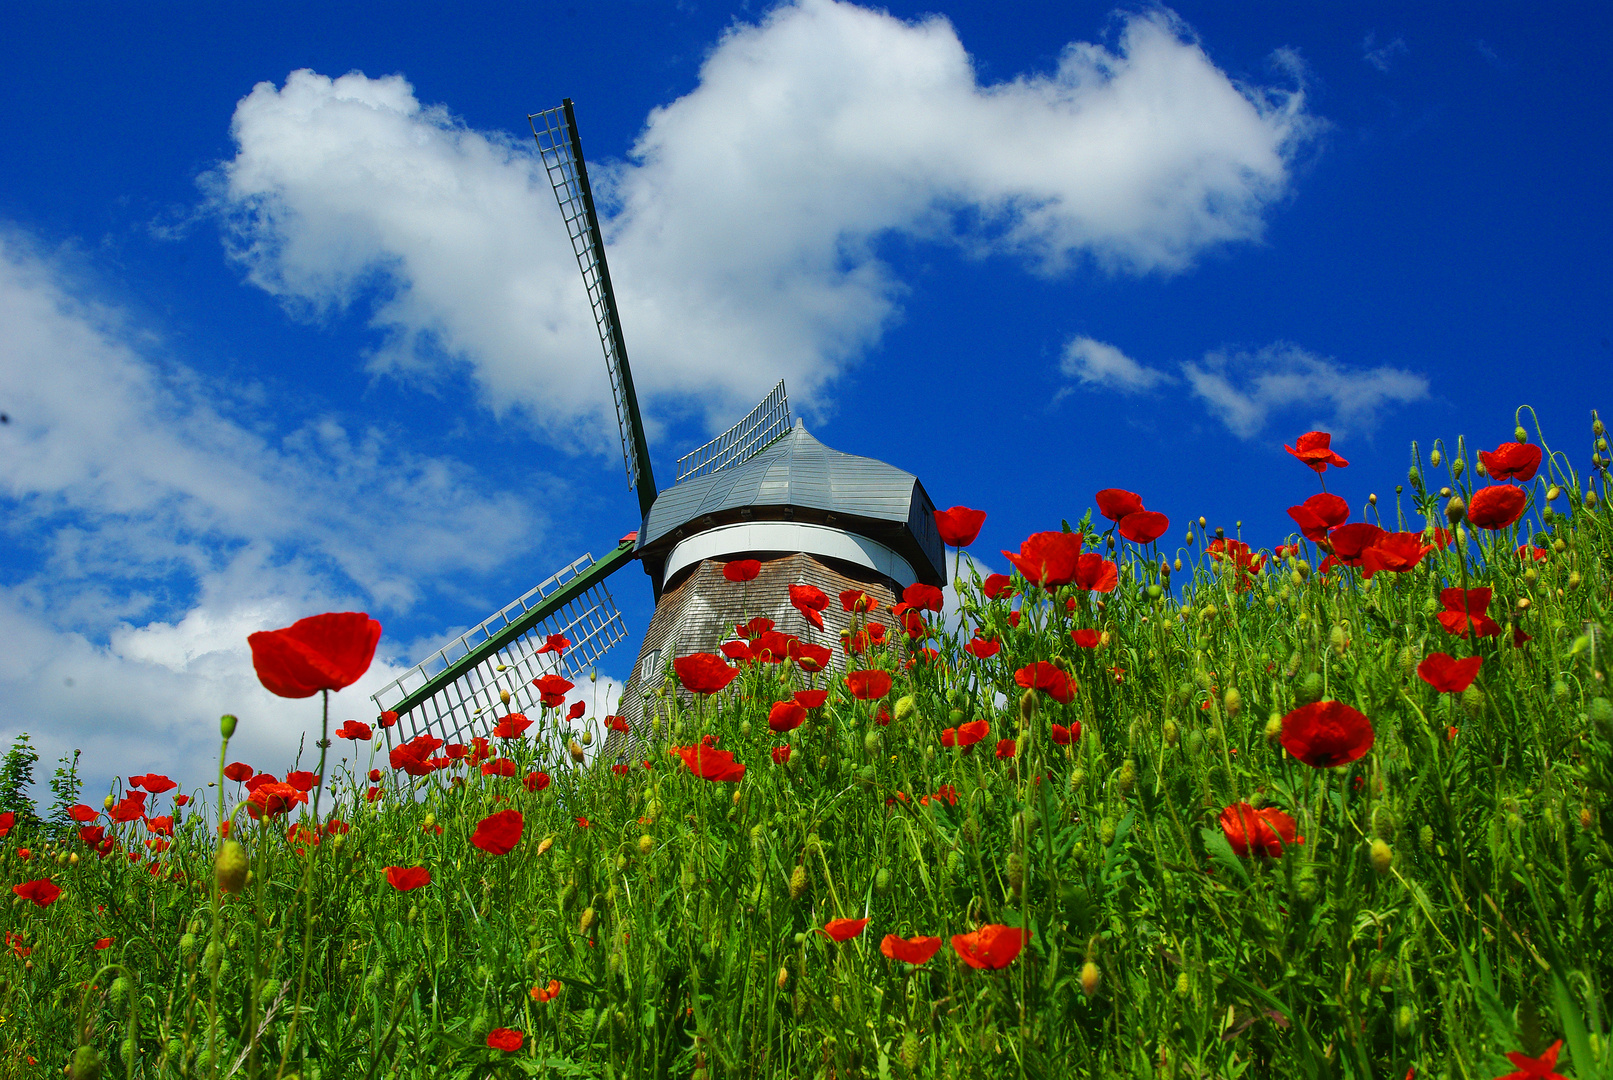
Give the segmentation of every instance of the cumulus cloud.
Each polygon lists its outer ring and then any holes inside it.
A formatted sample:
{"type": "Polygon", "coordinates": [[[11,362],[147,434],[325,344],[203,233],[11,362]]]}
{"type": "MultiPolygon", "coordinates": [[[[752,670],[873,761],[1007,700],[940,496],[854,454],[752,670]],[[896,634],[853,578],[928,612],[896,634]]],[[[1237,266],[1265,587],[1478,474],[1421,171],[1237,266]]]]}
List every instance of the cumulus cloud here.
{"type": "MultiPolygon", "coordinates": [[[[730,30],[709,54],[693,92],[651,113],[626,160],[591,164],[639,396],[654,419],[694,407],[719,427],[785,377],[799,406],[822,402],[833,380],[897,318],[904,285],[874,249],[890,233],[957,245],[971,254],[1006,253],[1049,275],[1084,259],[1115,273],[1180,272],[1208,247],[1258,238],[1266,211],[1288,191],[1290,158],[1313,128],[1291,62],[1282,88],[1240,85],[1218,69],[1182,24],[1162,10],[1122,18],[1113,46],[1076,42],[1064,46],[1055,70],[983,86],[955,29],[941,16],[911,22],[835,0],[798,0],[730,30]]],[[[296,72],[280,87],[263,82],[239,103],[232,125],[238,154],[209,175],[211,197],[248,279],[311,318],[357,305],[383,334],[375,368],[425,379],[468,370],[495,412],[518,407],[556,442],[601,450],[614,444],[614,416],[597,341],[546,176],[527,140],[469,129],[442,106],[421,105],[404,79],[296,72]]]]}
{"type": "Polygon", "coordinates": [[[1142,393],[1173,380],[1168,374],[1141,364],[1114,346],[1085,336],[1079,336],[1068,342],[1060,363],[1061,373],[1086,385],[1102,387],[1128,393],[1142,393]]]}
{"type": "MultiPolygon", "coordinates": [[[[494,570],[542,538],[545,522],[518,497],[491,486],[458,462],[419,455],[377,430],[354,430],[329,417],[277,432],[272,404],[253,400],[252,392],[213,382],[166,355],[159,336],[118,310],[82,299],[96,290],[59,258],[42,256],[16,232],[0,230],[0,394],[12,422],[0,428],[0,537],[12,550],[0,599],[0,736],[28,729],[49,759],[77,745],[88,748],[90,774],[148,768],[205,776],[221,712],[242,716],[241,750],[283,767],[317,716],[316,706],[274,698],[256,684],[245,635],[318,611],[365,608],[386,617],[455,582],[494,570]]],[[[336,708],[363,717],[371,709],[364,695],[396,675],[385,654],[363,682],[337,696],[336,708]]]]}
{"type": "Polygon", "coordinates": [[[1201,363],[1184,363],[1181,370],[1194,395],[1239,438],[1254,438],[1274,415],[1292,413],[1300,416],[1312,427],[1339,433],[1352,429],[1371,430],[1385,408],[1421,400],[1428,396],[1429,380],[1421,374],[1393,367],[1352,368],[1287,342],[1276,342],[1253,352],[1215,351],[1206,355],[1201,363]]]}

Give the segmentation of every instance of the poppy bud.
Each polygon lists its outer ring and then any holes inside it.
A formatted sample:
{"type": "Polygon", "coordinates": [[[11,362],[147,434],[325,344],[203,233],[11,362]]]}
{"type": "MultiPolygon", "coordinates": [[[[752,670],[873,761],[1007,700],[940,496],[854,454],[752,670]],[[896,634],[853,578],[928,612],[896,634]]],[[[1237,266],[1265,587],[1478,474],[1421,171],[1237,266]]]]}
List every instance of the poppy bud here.
{"type": "Polygon", "coordinates": [[[1470,715],[1477,715],[1482,711],[1486,699],[1481,689],[1475,684],[1471,684],[1462,692],[1461,703],[1464,710],[1470,715]]]}
{"type": "Polygon", "coordinates": [[[1024,869],[1023,860],[1017,852],[1010,852],[1007,859],[1007,882],[1012,893],[1019,895],[1024,883],[1024,869]]]}
{"type": "Polygon", "coordinates": [[[584,762],[585,758],[584,749],[575,738],[569,740],[568,750],[573,761],[580,764],[584,762]]]}
{"type": "Polygon", "coordinates": [[[880,748],[880,735],[877,730],[871,729],[865,734],[863,745],[866,753],[872,756],[878,755],[880,748]]]}
{"type": "Polygon", "coordinates": [[[1452,497],[1445,508],[1445,515],[1450,523],[1455,524],[1464,520],[1466,513],[1466,506],[1460,497],[1452,497]]]}
{"type": "Polygon", "coordinates": [[[1019,703],[1019,709],[1022,720],[1028,722],[1036,716],[1037,708],[1036,691],[1032,688],[1024,690],[1019,703]]]}
{"type": "Polygon", "coordinates": [[[1381,839],[1375,839],[1370,843],[1369,856],[1370,862],[1374,871],[1381,875],[1387,874],[1391,867],[1393,859],[1393,853],[1390,845],[1381,839]]]}
{"type": "Polygon", "coordinates": [[[81,1045],[75,1051],[70,1064],[69,1074],[72,1080],[99,1080],[102,1074],[102,1063],[98,1050],[93,1045],[81,1045]]]}
{"type": "Polygon", "coordinates": [[[501,689],[499,693],[501,703],[506,706],[509,705],[511,698],[510,692],[506,689],[501,689]]]}
{"type": "Polygon", "coordinates": [[[1185,541],[1187,545],[1192,545],[1194,541],[1194,530],[1188,529],[1185,535],[1185,541]]]}
{"type": "Polygon", "coordinates": [[[1223,706],[1228,717],[1236,717],[1242,710],[1242,696],[1236,687],[1229,687],[1223,698],[1223,706]]]}
{"type": "Polygon", "coordinates": [[[594,925],[596,921],[596,913],[594,908],[590,906],[584,910],[579,920],[578,929],[579,934],[587,934],[594,925]]]}
{"type": "Polygon", "coordinates": [[[113,796],[109,795],[103,800],[103,805],[106,810],[110,811],[116,803],[116,801],[113,796]]]}
{"type": "Polygon", "coordinates": [[[1330,643],[1338,655],[1343,656],[1350,646],[1351,640],[1346,627],[1341,624],[1335,624],[1330,631],[1330,643]]]}
{"type": "Polygon", "coordinates": [[[654,847],[654,838],[648,834],[643,834],[638,841],[638,849],[642,857],[647,857],[652,854],[654,847]]]}
{"type": "Polygon", "coordinates": [[[1135,785],[1136,768],[1134,759],[1127,758],[1123,763],[1117,779],[1117,788],[1123,794],[1129,793],[1135,785]]]}
{"type": "Polygon", "coordinates": [[[1276,713],[1272,713],[1269,717],[1264,729],[1264,736],[1268,743],[1274,742],[1280,737],[1282,728],[1282,717],[1276,713]]]}
{"type": "Polygon", "coordinates": [[[781,991],[785,989],[787,985],[789,977],[789,972],[787,966],[781,966],[776,977],[776,986],[781,991]]]}
{"type": "Polygon", "coordinates": [[[1176,981],[1176,991],[1179,996],[1186,997],[1190,995],[1191,989],[1191,982],[1188,974],[1184,971],[1179,974],[1176,981]]]}
{"type": "Polygon", "coordinates": [[[236,840],[225,840],[215,859],[215,880],[220,889],[233,895],[238,895],[245,886],[249,869],[249,861],[244,849],[236,840]]]}
{"type": "Polygon", "coordinates": [[[1165,743],[1169,746],[1175,746],[1179,738],[1179,728],[1173,719],[1167,719],[1163,727],[1162,732],[1165,743]]]}
{"type": "Polygon", "coordinates": [[[232,737],[235,732],[238,722],[237,717],[231,714],[225,714],[221,716],[220,727],[222,737],[227,740],[232,737]]]}
{"type": "Polygon", "coordinates": [[[1117,825],[1111,818],[1104,818],[1100,824],[1099,835],[1103,846],[1107,847],[1113,843],[1116,832],[1117,825]]]}
{"type": "Polygon", "coordinates": [[[910,694],[901,698],[897,701],[893,717],[898,721],[904,721],[916,711],[916,698],[910,694]]]}
{"type": "Polygon", "coordinates": [[[914,1031],[908,1031],[903,1038],[900,1055],[904,1067],[911,1073],[916,1073],[920,1061],[921,1051],[921,1044],[919,1036],[914,1031]]]}
{"type": "Polygon", "coordinates": [[[804,866],[799,865],[793,870],[789,883],[789,892],[792,900],[798,900],[806,891],[808,887],[808,877],[804,866]]]}
{"type": "Polygon", "coordinates": [[[1084,994],[1089,999],[1097,992],[1100,982],[1100,971],[1097,965],[1091,960],[1087,960],[1083,965],[1080,972],[1080,984],[1084,994]]]}
{"type": "Polygon", "coordinates": [[[1440,450],[1436,448],[1432,450],[1429,456],[1429,461],[1432,466],[1437,467],[1442,463],[1442,455],[1440,450]]]}
{"type": "Polygon", "coordinates": [[[1198,523],[1201,528],[1206,527],[1207,523],[1207,519],[1203,516],[1199,516],[1198,523]]]}
{"type": "Polygon", "coordinates": [[[1419,831],[1419,842],[1425,851],[1432,852],[1434,848],[1434,844],[1433,831],[1431,825],[1423,824],[1419,831]]]}

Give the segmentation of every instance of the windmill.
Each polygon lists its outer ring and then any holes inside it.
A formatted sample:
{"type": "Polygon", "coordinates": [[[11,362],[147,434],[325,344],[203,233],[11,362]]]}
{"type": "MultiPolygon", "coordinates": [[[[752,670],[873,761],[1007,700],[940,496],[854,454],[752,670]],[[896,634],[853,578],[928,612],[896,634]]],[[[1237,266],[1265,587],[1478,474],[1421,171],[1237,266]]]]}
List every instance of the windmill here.
{"type": "MultiPolygon", "coordinates": [[[[889,607],[907,585],[944,583],[944,553],[928,495],[916,477],[882,462],[829,449],[791,418],[782,380],[750,413],[721,435],[679,459],[673,487],[657,489],[572,103],[566,98],[560,107],[528,116],[570,238],[597,326],[616,407],[629,490],[637,490],[640,525],[597,560],[587,552],[372,695],[380,710],[398,713],[400,733],[464,741],[491,728],[499,712],[538,707],[536,680],[549,673],[581,679],[627,632],[604,582],[616,571],[637,562],[650,579],[656,607],[617,709],[635,734],[647,731],[646,697],[661,686],[673,657],[715,649],[739,621],[766,616],[782,631],[833,646],[851,619],[832,603],[817,631],[789,601],[790,584],[812,584],[831,596],[856,587],[889,607]],[[724,578],[724,563],[750,557],[762,563],[756,579],[740,583],[724,578]],[[546,645],[553,634],[566,636],[571,645],[561,653],[546,645]]],[[[620,732],[614,732],[604,748],[608,758],[628,749],[620,732]]]]}

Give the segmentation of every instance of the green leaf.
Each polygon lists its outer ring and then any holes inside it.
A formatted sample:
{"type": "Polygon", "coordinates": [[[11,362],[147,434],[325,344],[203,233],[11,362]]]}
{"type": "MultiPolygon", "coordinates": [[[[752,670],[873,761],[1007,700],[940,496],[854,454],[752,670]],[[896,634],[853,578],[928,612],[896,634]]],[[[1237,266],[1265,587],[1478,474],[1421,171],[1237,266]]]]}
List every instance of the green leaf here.
{"type": "Polygon", "coordinates": [[[1213,864],[1235,877],[1246,886],[1252,881],[1244,864],[1233,851],[1223,831],[1217,828],[1205,828],[1200,830],[1207,854],[1213,864]]]}

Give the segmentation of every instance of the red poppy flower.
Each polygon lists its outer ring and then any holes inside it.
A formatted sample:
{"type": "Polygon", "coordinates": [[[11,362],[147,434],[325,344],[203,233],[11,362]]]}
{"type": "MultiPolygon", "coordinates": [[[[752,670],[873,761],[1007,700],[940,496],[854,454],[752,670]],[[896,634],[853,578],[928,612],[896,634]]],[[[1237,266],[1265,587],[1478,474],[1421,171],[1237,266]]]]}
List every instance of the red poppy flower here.
{"type": "Polygon", "coordinates": [[[1084,628],[1072,631],[1072,639],[1077,646],[1084,648],[1096,648],[1100,643],[1102,635],[1095,629],[1084,628]]]}
{"type": "Polygon", "coordinates": [[[1559,1038],[1538,1057],[1531,1057],[1519,1051],[1506,1052],[1506,1057],[1519,1070],[1496,1079],[1498,1080],[1569,1080],[1555,1071],[1555,1066],[1563,1040],[1559,1038]]]}
{"type": "Polygon", "coordinates": [[[618,715],[606,715],[604,727],[608,730],[626,733],[630,731],[630,727],[624,716],[618,715]]]}
{"type": "Polygon", "coordinates": [[[963,648],[967,653],[980,659],[988,659],[998,653],[1002,647],[1001,642],[982,639],[977,637],[967,643],[963,648]]]}
{"type": "Polygon", "coordinates": [[[249,814],[258,811],[252,815],[265,814],[270,817],[278,816],[287,812],[298,803],[306,804],[308,799],[306,794],[291,785],[277,782],[271,782],[259,786],[252,791],[249,797],[249,814]]]}
{"type": "Polygon", "coordinates": [[[791,584],[788,589],[791,604],[811,623],[819,629],[823,629],[824,624],[821,613],[828,607],[829,598],[821,589],[811,585],[791,584]]]}
{"type": "MultiPolygon", "coordinates": [[[[71,807],[67,812],[69,817],[81,824],[86,824],[95,820],[100,815],[92,808],[83,804],[78,804],[71,807]]],[[[0,815],[0,828],[9,829],[12,819],[6,815],[0,815]]],[[[5,831],[0,831],[0,838],[5,837],[5,831]]]]}
{"type": "Polygon", "coordinates": [[[881,952],[887,957],[896,961],[920,966],[930,960],[939,949],[942,943],[941,938],[919,935],[906,940],[893,934],[888,934],[882,939],[881,952]]]}
{"type": "Polygon", "coordinates": [[[755,559],[743,559],[725,562],[722,573],[726,580],[736,583],[748,582],[758,577],[761,566],[760,561],[755,559]]]}
{"type": "Polygon", "coordinates": [[[1235,572],[1235,590],[1240,593],[1253,587],[1252,575],[1261,569],[1264,561],[1262,557],[1254,554],[1246,543],[1231,538],[1218,538],[1210,542],[1206,549],[1212,560],[1219,567],[1225,568],[1229,563],[1235,572]]]}
{"type": "Polygon", "coordinates": [[[997,924],[987,924],[971,934],[953,936],[951,940],[954,949],[962,960],[972,968],[986,970],[998,970],[1005,967],[1019,955],[1028,932],[1020,929],[997,924]]]}
{"type": "Polygon", "coordinates": [[[1038,532],[1023,541],[1017,554],[1006,551],[1001,551],[1028,581],[1050,591],[1073,581],[1076,573],[1081,547],[1084,537],[1082,533],[1055,532],[1038,532]]]}
{"type": "Polygon", "coordinates": [[[529,772],[523,780],[523,784],[529,792],[535,793],[543,790],[550,784],[551,780],[547,773],[540,770],[529,772]]]}
{"type": "Polygon", "coordinates": [[[960,748],[968,748],[984,739],[989,733],[989,722],[984,719],[980,719],[963,724],[956,728],[954,737],[956,745],[960,748]]]}
{"type": "Polygon", "coordinates": [[[568,638],[561,634],[551,634],[546,637],[544,645],[534,650],[534,655],[539,655],[551,652],[563,656],[564,652],[571,647],[572,643],[568,638]]]}
{"type": "Polygon", "coordinates": [[[842,943],[860,935],[870,920],[865,918],[860,920],[856,919],[838,918],[829,921],[820,931],[836,942],[842,943]]]}
{"type": "Polygon", "coordinates": [[[1113,591],[1118,586],[1118,576],[1116,564],[1096,553],[1084,553],[1079,558],[1073,584],[1082,589],[1093,592],[1106,593],[1113,591]]]}
{"type": "Polygon", "coordinates": [[[928,806],[932,798],[938,801],[945,801],[950,805],[956,806],[958,799],[955,788],[949,784],[944,784],[932,795],[921,797],[920,801],[921,805],[928,806]]]}
{"type": "Polygon", "coordinates": [[[223,772],[225,777],[233,781],[240,782],[250,778],[254,773],[253,767],[243,762],[235,762],[226,766],[223,772]]]}
{"type": "Polygon", "coordinates": [[[1039,661],[1015,671],[1016,684],[1025,689],[1035,688],[1047,692],[1052,699],[1066,705],[1075,697],[1076,688],[1067,675],[1053,664],[1045,661],[1039,661]]]}
{"type": "Polygon", "coordinates": [[[1122,489],[1105,489],[1096,493],[1095,497],[1100,513],[1110,521],[1118,522],[1128,515],[1145,511],[1143,501],[1138,494],[1122,489]]]}
{"type": "Polygon", "coordinates": [[[771,757],[774,763],[782,765],[787,763],[790,759],[793,748],[788,744],[771,749],[771,757]]]}
{"type": "Polygon", "coordinates": [[[385,869],[385,876],[389,885],[402,893],[430,884],[431,879],[430,871],[423,867],[408,867],[390,866],[385,869]]]}
{"type": "Polygon", "coordinates": [[[1118,522],[1117,529],[1124,538],[1138,544],[1153,543],[1169,529],[1169,519],[1165,514],[1149,511],[1140,511],[1127,515],[1118,522]]]}
{"type": "Polygon", "coordinates": [[[1360,567],[1362,554],[1366,548],[1376,543],[1384,534],[1384,530],[1372,523],[1360,522],[1341,526],[1333,530],[1328,538],[1337,560],[1344,565],[1352,567],[1360,567]]]}
{"type": "Polygon", "coordinates": [[[498,757],[484,763],[480,767],[480,772],[484,775],[506,778],[516,776],[517,766],[513,759],[502,757],[498,757]]]}
{"type": "Polygon", "coordinates": [[[566,719],[569,721],[573,721],[583,716],[586,711],[586,702],[580,700],[573,703],[568,711],[566,719]]]}
{"type": "Polygon", "coordinates": [[[1511,526],[1522,517],[1527,503],[1527,493],[1521,488],[1505,485],[1495,485],[1475,491],[1468,506],[1467,517],[1475,526],[1489,530],[1498,530],[1511,526]]]}
{"type": "Polygon", "coordinates": [[[808,710],[817,709],[823,705],[829,692],[825,689],[797,690],[792,696],[794,700],[808,710]]]}
{"type": "Polygon", "coordinates": [[[1517,557],[1525,561],[1545,561],[1548,557],[1546,549],[1526,543],[1520,545],[1516,550],[1517,557]]]}
{"type": "Polygon", "coordinates": [[[996,747],[995,756],[1000,760],[1012,759],[1017,756],[1017,741],[1012,738],[1000,739],[996,747]]]}
{"type": "Polygon", "coordinates": [[[1444,653],[1434,653],[1425,658],[1418,666],[1417,675],[1440,693],[1462,693],[1472,684],[1483,663],[1483,657],[1474,656],[1458,660],[1444,653]]]}
{"type": "Polygon", "coordinates": [[[876,669],[849,672],[845,677],[845,682],[854,697],[860,700],[878,700],[886,696],[891,689],[892,681],[890,673],[876,669]]]}
{"type": "Polygon", "coordinates": [[[1490,478],[1494,481],[1518,480],[1527,482],[1533,478],[1542,460],[1542,449],[1538,446],[1525,443],[1509,442],[1500,444],[1494,452],[1480,451],[1479,458],[1490,478]]]}
{"type": "Polygon", "coordinates": [[[148,832],[157,835],[172,836],[174,824],[174,818],[171,814],[147,818],[145,824],[148,832]]]}
{"type": "Polygon", "coordinates": [[[381,624],[364,613],[329,613],[300,620],[288,628],[251,634],[248,638],[255,670],[266,689],[280,697],[305,698],[324,690],[338,691],[353,683],[368,670],[381,634],[381,624]]]}
{"type": "Polygon", "coordinates": [[[866,612],[877,609],[879,605],[879,601],[861,589],[853,588],[841,592],[840,597],[843,611],[850,612],[866,612]]]}
{"type": "Polygon", "coordinates": [[[674,670],[684,688],[694,693],[710,695],[728,686],[739,673],[738,669],[728,665],[721,656],[711,653],[700,652],[674,660],[674,670]]]}
{"type": "Polygon", "coordinates": [[[943,511],[934,511],[934,519],[944,545],[956,547],[965,547],[974,542],[980,531],[987,516],[986,512],[961,506],[955,506],[943,511]]]}
{"type": "Polygon", "coordinates": [[[286,774],[285,782],[301,792],[309,792],[317,785],[320,779],[309,771],[291,771],[286,774]]]}
{"type": "Polygon", "coordinates": [[[742,640],[723,642],[719,647],[719,651],[726,657],[742,665],[752,662],[754,657],[750,644],[742,640]]]}
{"type": "Polygon", "coordinates": [[[943,590],[934,586],[921,583],[915,583],[906,587],[903,593],[903,602],[911,608],[936,612],[942,612],[944,604],[943,590]]]}
{"type": "Polygon", "coordinates": [[[58,899],[62,891],[58,886],[47,878],[15,885],[12,890],[18,897],[31,901],[41,908],[48,907],[58,899]]]}
{"type": "Polygon", "coordinates": [[[826,646],[808,643],[796,643],[791,646],[791,658],[806,672],[816,672],[824,670],[832,658],[832,651],[826,646]]]}
{"type": "Polygon", "coordinates": [[[780,664],[790,657],[799,648],[799,640],[792,635],[777,631],[769,630],[760,635],[751,645],[751,652],[754,660],[769,664],[780,664]]]}
{"type": "Polygon", "coordinates": [[[134,792],[118,802],[107,812],[110,819],[119,823],[125,823],[144,817],[144,793],[134,792]]]}
{"type": "Polygon", "coordinates": [[[1416,567],[1425,555],[1434,550],[1433,545],[1423,543],[1423,534],[1408,532],[1383,532],[1361,552],[1360,565],[1363,579],[1369,579],[1380,570],[1398,573],[1408,572],[1416,567]]]}
{"type": "Polygon", "coordinates": [[[246,781],[244,785],[249,792],[253,791],[266,784],[278,782],[278,778],[272,774],[266,773],[261,773],[255,775],[246,781]]]}
{"type": "Polygon", "coordinates": [[[133,776],[129,778],[130,785],[137,788],[143,787],[152,794],[161,794],[178,786],[175,782],[166,776],[160,774],[150,773],[143,776],[133,776]]]}
{"type": "Polygon", "coordinates": [[[1521,627],[1514,627],[1513,636],[1513,648],[1522,648],[1524,644],[1532,640],[1532,636],[1527,634],[1521,627]]]}
{"type": "Polygon", "coordinates": [[[554,999],[559,993],[562,988],[561,982],[552,978],[546,987],[533,986],[529,991],[529,995],[535,1002],[544,1003],[554,999]]]}
{"type": "Polygon", "coordinates": [[[98,950],[103,950],[111,946],[114,942],[113,937],[107,937],[96,940],[91,947],[98,950]]]}
{"type": "Polygon", "coordinates": [[[1306,764],[1319,769],[1350,763],[1365,755],[1372,747],[1375,736],[1371,721],[1363,714],[1342,702],[1334,701],[1320,701],[1292,711],[1282,719],[1280,740],[1289,753],[1306,764]]]}
{"type": "MultiPolygon", "coordinates": [[[[15,812],[7,812],[0,815],[0,838],[5,838],[11,830],[15,821],[15,812]]],[[[94,812],[91,811],[93,817],[94,812]]]]}
{"type": "Polygon", "coordinates": [[[1082,724],[1077,720],[1073,720],[1068,727],[1055,723],[1050,726],[1050,734],[1053,741],[1059,745],[1068,745],[1079,739],[1082,724]]]}
{"type": "Polygon", "coordinates": [[[1319,542],[1325,538],[1328,531],[1345,523],[1349,516],[1349,504],[1339,496],[1323,492],[1312,496],[1301,505],[1288,507],[1288,513],[1300,528],[1304,536],[1314,542],[1319,542]]]}
{"type": "Polygon", "coordinates": [[[1446,631],[1457,636],[1466,637],[1470,629],[1479,637],[1499,636],[1501,629],[1500,625],[1485,613],[1493,593],[1488,586],[1464,591],[1460,588],[1454,587],[1441,590],[1440,601],[1446,610],[1438,614],[1437,618],[1446,631]]]}
{"type": "Polygon", "coordinates": [[[355,741],[369,741],[374,733],[369,725],[350,719],[335,731],[336,736],[340,738],[355,741]]]}
{"type": "Polygon", "coordinates": [[[735,629],[736,636],[747,639],[753,639],[770,630],[775,629],[773,620],[758,616],[746,623],[736,624],[735,629]]]}
{"type": "Polygon", "coordinates": [[[511,713],[500,719],[490,732],[494,737],[505,739],[512,739],[519,738],[530,727],[532,722],[522,713],[511,713]]]}
{"type": "Polygon", "coordinates": [[[768,723],[771,730],[781,733],[796,729],[804,721],[808,709],[796,700],[776,702],[771,706],[768,723]]]}
{"type": "Polygon", "coordinates": [[[1346,467],[1349,463],[1330,449],[1331,433],[1315,431],[1301,435],[1296,441],[1296,446],[1284,446],[1285,450],[1319,474],[1323,474],[1328,466],[1346,467]]]}
{"type": "Polygon", "coordinates": [[[1296,836],[1297,824],[1292,817],[1274,807],[1263,807],[1257,810],[1249,804],[1241,802],[1227,807],[1220,816],[1219,823],[1235,855],[1263,854],[1274,858],[1282,855],[1285,845],[1304,842],[1304,838],[1296,836]]]}
{"type": "Polygon", "coordinates": [[[520,1050],[524,1041],[524,1034],[518,1030],[506,1028],[496,1028],[488,1033],[485,1044],[491,1048],[509,1052],[520,1050]]]}
{"type": "Polygon", "coordinates": [[[366,789],[365,796],[367,802],[374,803],[381,797],[381,789],[375,786],[371,786],[366,789]]]}
{"type": "Polygon", "coordinates": [[[989,599],[1007,598],[1013,596],[1013,591],[1010,587],[1011,579],[1009,575],[993,573],[986,577],[982,586],[985,596],[989,599]]]}
{"type": "Polygon", "coordinates": [[[732,752],[715,749],[703,743],[685,747],[674,747],[668,752],[680,756],[689,772],[709,781],[718,782],[737,782],[743,778],[746,766],[735,761],[732,752]]]}
{"type": "Polygon", "coordinates": [[[557,674],[550,673],[533,680],[532,684],[539,692],[543,704],[552,707],[557,707],[568,692],[574,688],[574,683],[557,674]]]}
{"type": "Polygon", "coordinates": [[[471,839],[473,845],[493,855],[505,855],[514,848],[522,836],[524,820],[519,810],[507,809],[495,813],[481,820],[473,832],[471,839]]]}

